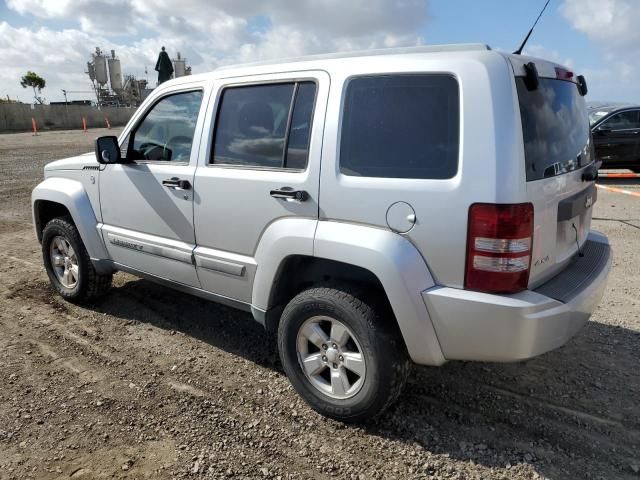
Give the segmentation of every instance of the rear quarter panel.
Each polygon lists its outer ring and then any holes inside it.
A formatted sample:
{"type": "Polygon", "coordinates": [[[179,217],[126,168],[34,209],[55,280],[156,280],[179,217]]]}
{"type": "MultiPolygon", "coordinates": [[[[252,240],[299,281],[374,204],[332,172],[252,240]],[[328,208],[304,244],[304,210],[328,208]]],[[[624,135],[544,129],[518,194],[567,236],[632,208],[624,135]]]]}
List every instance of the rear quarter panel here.
{"type": "Polygon", "coordinates": [[[409,203],[415,211],[417,220],[413,228],[404,235],[422,253],[437,284],[462,288],[464,277],[468,207],[475,202],[517,203],[525,200],[524,164],[519,116],[512,70],[504,56],[493,51],[432,53],[422,56],[399,55],[385,60],[366,58],[337,62],[331,72],[332,82],[325,132],[320,194],[320,219],[358,223],[387,228],[386,213],[392,203],[402,201],[409,203]],[[342,104],[349,78],[361,75],[386,75],[387,74],[444,73],[453,75],[459,83],[460,115],[459,169],[453,178],[443,180],[370,178],[343,175],[339,169],[342,104]]]}

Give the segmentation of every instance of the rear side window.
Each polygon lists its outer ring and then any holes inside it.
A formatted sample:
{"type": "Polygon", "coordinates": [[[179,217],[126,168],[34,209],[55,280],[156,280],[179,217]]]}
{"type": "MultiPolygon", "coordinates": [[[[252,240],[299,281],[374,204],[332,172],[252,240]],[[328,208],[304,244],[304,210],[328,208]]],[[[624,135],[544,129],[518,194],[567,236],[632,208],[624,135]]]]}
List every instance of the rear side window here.
{"type": "Polygon", "coordinates": [[[293,82],[290,83],[259,85],[227,88],[223,91],[218,112],[212,163],[216,164],[276,168],[305,169],[307,164],[311,125],[317,85],[313,82],[293,82]]]}
{"type": "Polygon", "coordinates": [[[340,170],[344,175],[371,177],[421,179],[446,179],[455,176],[458,166],[459,136],[459,101],[458,84],[453,76],[442,74],[422,75],[394,75],[358,77],[351,80],[346,88],[340,146],[340,170]]]}
{"type": "Polygon", "coordinates": [[[640,129],[640,111],[636,110],[630,110],[613,115],[602,123],[601,128],[616,130],[621,130],[640,129]]]}

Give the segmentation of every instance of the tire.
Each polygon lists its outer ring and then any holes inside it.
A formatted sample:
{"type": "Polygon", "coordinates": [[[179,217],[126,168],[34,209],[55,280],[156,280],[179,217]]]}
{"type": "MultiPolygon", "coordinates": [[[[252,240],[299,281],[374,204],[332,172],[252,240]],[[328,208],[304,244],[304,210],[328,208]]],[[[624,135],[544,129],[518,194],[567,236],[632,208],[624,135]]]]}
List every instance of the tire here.
{"type": "Polygon", "coordinates": [[[112,275],[99,275],[95,270],[78,231],[70,217],[61,217],[53,219],[47,223],[43,231],[42,240],[42,252],[45,268],[52,285],[59,294],[66,300],[76,303],[84,303],[93,301],[105,295],[111,286],[112,275]],[[66,245],[68,256],[64,251],[66,245]],[[64,272],[70,272],[65,276],[64,272]]]}
{"type": "Polygon", "coordinates": [[[280,357],[284,370],[297,393],[314,409],[321,414],[344,422],[358,423],[378,416],[398,398],[410,373],[411,365],[406,349],[393,318],[383,318],[386,308],[375,306],[365,294],[353,293],[349,288],[311,287],[294,297],[284,309],[278,329],[278,345],[280,357]],[[303,363],[314,366],[305,369],[303,363]],[[324,333],[324,338],[316,327],[324,333]]]}

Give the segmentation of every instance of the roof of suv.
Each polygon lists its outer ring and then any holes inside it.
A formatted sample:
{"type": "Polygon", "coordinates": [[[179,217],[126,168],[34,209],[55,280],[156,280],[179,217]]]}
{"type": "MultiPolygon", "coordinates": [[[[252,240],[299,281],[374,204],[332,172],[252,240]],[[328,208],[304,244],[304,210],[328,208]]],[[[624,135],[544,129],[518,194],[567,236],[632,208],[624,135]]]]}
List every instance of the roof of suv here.
{"type": "Polygon", "coordinates": [[[415,54],[444,52],[465,51],[481,51],[492,50],[488,45],[479,43],[463,44],[428,45],[408,47],[389,48],[362,50],[313,55],[310,55],[298,57],[230,65],[217,68],[216,71],[246,67],[275,65],[309,61],[341,59],[348,58],[393,55],[415,54]]]}
{"type": "Polygon", "coordinates": [[[640,109],[640,105],[628,104],[602,104],[600,105],[592,105],[588,106],[588,111],[598,111],[610,113],[620,110],[624,110],[629,109],[636,108],[640,109]]]}
{"type": "Polygon", "coordinates": [[[314,62],[319,61],[381,56],[429,54],[428,53],[488,51],[492,50],[489,45],[478,43],[463,44],[433,45],[407,47],[374,49],[302,56],[293,58],[285,58],[272,60],[221,66],[210,72],[205,72],[193,75],[181,77],[177,79],[173,79],[163,83],[163,86],[177,85],[199,80],[212,74],[219,73],[226,77],[227,71],[232,75],[236,74],[235,70],[241,72],[246,69],[266,66],[288,68],[290,64],[295,64],[305,62],[314,62]]]}

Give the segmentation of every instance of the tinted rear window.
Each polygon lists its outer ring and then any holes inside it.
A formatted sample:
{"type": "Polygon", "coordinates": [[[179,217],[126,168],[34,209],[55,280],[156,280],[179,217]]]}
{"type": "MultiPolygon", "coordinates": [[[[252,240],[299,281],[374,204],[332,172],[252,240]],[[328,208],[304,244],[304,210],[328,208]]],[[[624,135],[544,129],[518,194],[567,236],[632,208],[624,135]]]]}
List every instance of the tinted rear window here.
{"type": "Polygon", "coordinates": [[[459,116],[458,84],[453,76],[440,74],[425,75],[404,75],[359,77],[350,81],[347,87],[344,106],[340,151],[340,169],[343,174],[356,176],[418,179],[447,179],[456,175],[458,163],[459,116]]]}
{"type": "Polygon", "coordinates": [[[527,91],[523,77],[516,77],[516,83],[520,108],[524,142],[527,181],[532,181],[566,173],[591,163],[592,156],[589,121],[584,99],[579,93],[576,84],[567,81],[545,78],[540,78],[539,87],[533,91],[527,91]]]}

